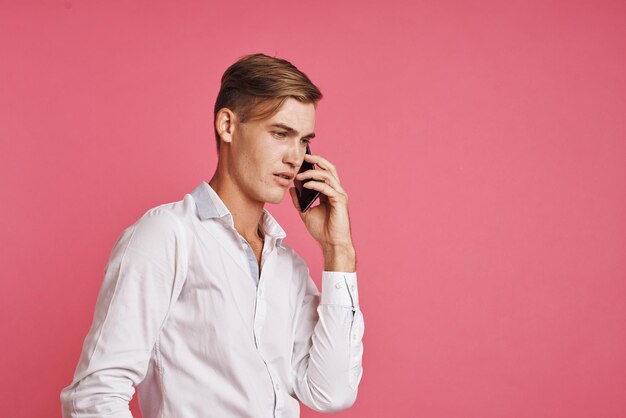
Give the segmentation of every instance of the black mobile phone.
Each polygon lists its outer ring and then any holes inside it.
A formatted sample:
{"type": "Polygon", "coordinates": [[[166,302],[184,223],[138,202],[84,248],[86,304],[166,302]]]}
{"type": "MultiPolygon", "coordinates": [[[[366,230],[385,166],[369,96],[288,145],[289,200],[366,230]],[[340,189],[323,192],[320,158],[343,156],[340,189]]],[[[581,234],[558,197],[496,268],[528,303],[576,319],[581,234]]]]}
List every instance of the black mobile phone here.
{"type": "MultiPolygon", "coordinates": [[[[294,179],[294,183],[300,206],[301,212],[305,212],[318,197],[320,192],[315,190],[303,187],[303,184],[313,179],[306,179],[303,181],[297,180],[299,179],[294,179]]],[[[302,164],[298,172],[299,173],[312,169],[315,169],[315,166],[311,163],[305,160],[302,164]]],[[[306,149],[306,154],[311,154],[310,149],[308,143],[306,149]]]]}

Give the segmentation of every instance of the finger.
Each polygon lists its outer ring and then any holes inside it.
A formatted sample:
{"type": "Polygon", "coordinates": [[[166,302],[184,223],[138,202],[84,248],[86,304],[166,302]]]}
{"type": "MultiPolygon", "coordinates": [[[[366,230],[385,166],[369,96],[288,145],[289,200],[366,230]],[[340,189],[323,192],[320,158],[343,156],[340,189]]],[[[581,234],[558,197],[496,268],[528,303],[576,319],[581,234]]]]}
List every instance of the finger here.
{"type": "Polygon", "coordinates": [[[303,184],[303,187],[311,189],[318,191],[326,196],[331,200],[338,201],[344,200],[344,194],[339,192],[332,187],[327,183],[322,182],[313,180],[303,184]]]}
{"type": "Polygon", "coordinates": [[[315,154],[305,154],[305,159],[309,162],[314,163],[321,168],[330,172],[339,180],[339,176],[336,167],[329,161],[323,157],[319,155],[315,154]]]}
{"type": "Polygon", "coordinates": [[[328,172],[323,170],[319,170],[311,169],[298,174],[295,178],[303,182],[306,179],[311,179],[325,182],[338,191],[342,193],[345,193],[338,179],[328,172]]]}
{"type": "Polygon", "coordinates": [[[297,192],[295,187],[292,187],[288,189],[291,196],[294,207],[300,212],[300,207],[297,195],[297,192]]]}

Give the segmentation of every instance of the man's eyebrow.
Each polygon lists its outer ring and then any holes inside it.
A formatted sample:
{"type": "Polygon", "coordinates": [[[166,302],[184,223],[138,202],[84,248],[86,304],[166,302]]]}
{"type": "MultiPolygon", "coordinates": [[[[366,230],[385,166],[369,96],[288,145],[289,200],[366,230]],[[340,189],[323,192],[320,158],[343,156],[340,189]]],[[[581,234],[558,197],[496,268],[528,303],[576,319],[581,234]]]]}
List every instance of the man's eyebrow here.
{"type": "MultiPolygon", "coordinates": [[[[269,126],[274,127],[276,127],[284,129],[289,132],[294,134],[297,135],[300,133],[293,128],[283,123],[275,123],[269,126]]],[[[302,138],[311,138],[309,139],[315,138],[315,133],[313,132],[302,138]]]]}

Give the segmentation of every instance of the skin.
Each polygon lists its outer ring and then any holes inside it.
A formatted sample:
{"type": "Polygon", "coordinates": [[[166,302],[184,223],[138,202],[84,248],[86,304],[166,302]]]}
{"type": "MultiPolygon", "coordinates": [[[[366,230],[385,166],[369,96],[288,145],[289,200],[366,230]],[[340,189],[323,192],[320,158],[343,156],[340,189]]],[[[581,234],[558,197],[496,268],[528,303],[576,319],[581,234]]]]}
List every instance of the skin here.
{"type": "Polygon", "coordinates": [[[215,126],[221,138],[221,143],[217,168],[209,183],[230,211],[233,217],[235,228],[250,244],[259,262],[263,247],[263,238],[259,233],[259,226],[265,203],[280,203],[288,190],[294,205],[311,236],[320,244],[324,255],[325,271],[356,272],[356,256],[351,236],[347,194],[341,185],[336,167],[327,159],[318,154],[306,155],[307,139],[314,135],[315,109],[313,103],[302,103],[289,97],[276,114],[267,119],[241,123],[234,112],[227,108],[220,109],[216,115],[215,126]],[[320,169],[304,171],[297,179],[313,179],[304,186],[320,192],[319,204],[311,207],[304,213],[300,212],[295,188],[282,186],[276,181],[274,173],[286,171],[296,173],[306,158],[320,169]],[[282,123],[292,128],[291,133],[282,128],[272,127],[273,123],[282,123]]]}

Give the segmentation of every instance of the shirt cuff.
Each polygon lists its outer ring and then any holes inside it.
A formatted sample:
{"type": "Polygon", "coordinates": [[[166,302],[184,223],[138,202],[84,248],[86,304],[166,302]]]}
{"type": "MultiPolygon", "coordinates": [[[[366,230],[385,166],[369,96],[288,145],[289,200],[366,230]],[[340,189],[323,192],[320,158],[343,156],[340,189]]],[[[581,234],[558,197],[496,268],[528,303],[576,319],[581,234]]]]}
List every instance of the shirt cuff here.
{"type": "Polygon", "coordinates": [[[320,304],[327,305],[337,305],[355,308],[359,306],[358,301],[358,294],[357,277],[356,272],[347,272],[323,271],[322,276],[322,291],[320,304]]]}

